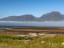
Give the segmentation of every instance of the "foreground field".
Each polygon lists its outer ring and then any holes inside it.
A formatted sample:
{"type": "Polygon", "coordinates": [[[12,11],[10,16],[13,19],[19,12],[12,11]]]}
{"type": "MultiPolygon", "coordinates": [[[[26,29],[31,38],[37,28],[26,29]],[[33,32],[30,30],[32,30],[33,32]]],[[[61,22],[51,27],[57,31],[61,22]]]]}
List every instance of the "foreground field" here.
{"type": "Polygon", "coordinates": [[[35,38],[25,36],[23,37],[15,35],[11,35],[7,34],[6,35],[4,34],[0,34],[0,48],[64,48],[64,36],[56,35],[58,36],[52,37],[42,37],[44,36],[40,37],[33,37],[35,38]]]}

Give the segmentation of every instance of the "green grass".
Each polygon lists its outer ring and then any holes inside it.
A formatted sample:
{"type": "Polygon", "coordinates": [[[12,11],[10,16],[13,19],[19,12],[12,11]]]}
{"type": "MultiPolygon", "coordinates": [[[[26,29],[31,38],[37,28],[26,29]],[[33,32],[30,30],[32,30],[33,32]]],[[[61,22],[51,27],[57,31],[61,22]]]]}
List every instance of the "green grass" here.
{"type": "Polygon", "coordinates": [[[26,36],[24,37],[13,35],[4,34],[0,34],[0,40],[6,40],[10,39],[15,40],[28,40],[30,38],[26,36]]]}
{"type": "Polygon", "coordinates": [[[34,38],[26,37],[19,37],[15,35],[10,35],[0,34],[0,48],[8,48],[6,47],[11,48],[64,48],[64,45],[60,44],[63,42],[64,42],[64,37],[62,36],[50,37],[41,38],[43,37],[39,38],[41,37],[34,38]],[[44,41],[43,43],[41,42],[44,41]],[[27,40],[29,41],[26,41],[27,40]]]}

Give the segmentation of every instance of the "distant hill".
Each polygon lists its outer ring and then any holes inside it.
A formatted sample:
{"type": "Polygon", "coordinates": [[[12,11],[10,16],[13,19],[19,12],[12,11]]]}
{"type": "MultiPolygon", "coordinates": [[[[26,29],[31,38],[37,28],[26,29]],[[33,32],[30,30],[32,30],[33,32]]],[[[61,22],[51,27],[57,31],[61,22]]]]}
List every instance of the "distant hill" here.
{"type": "Polygon", "coordinates": [[[11,16],[0,19],[0,21],[33,21],[35,17],[32,15],[23,15],[21,16],[11,16]]]}
{"type": "Polygon", "coordinates": [[[54,11],[46,14],[45,14],[38,18],[33,16],[34,15],[28,15],[30,14],[18,16],[11,16],[0,19],[0,21],[59,21],[64,20],[64,18],[62,14],[58,12],[54,11]]]}
{"type": "Polygon", "coordinates": [[[40,17],[39,20],[42,21],[57,21],[64,20],[64,19],[63,15],[58,12],[52,12],[45,14],[40,17]]]}

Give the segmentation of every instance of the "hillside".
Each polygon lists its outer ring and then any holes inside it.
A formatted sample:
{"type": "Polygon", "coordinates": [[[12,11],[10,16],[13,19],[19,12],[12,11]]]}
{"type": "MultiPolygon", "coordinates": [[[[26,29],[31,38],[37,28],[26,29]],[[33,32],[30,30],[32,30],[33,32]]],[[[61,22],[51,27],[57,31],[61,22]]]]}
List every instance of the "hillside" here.
{"type": "Polygon", "coordinates": [[[46,14],[45,14],[40,17],[39,20],[40,20],[43,21],[41,20],[48,21],[57,21],[64,20],[64,19],[63,15],[58,12],[51,12],[46,14]]]}
{"type": "Polygon", "coordinates": [[[64,18],[62,14],[56,11],[52,11],[54,12],[47,13],[38,18],[34,16],[29,14],[25,15],[17,16],[10,16],[0,19],[0,21],[59,21],[64,20],[64,18]]]}

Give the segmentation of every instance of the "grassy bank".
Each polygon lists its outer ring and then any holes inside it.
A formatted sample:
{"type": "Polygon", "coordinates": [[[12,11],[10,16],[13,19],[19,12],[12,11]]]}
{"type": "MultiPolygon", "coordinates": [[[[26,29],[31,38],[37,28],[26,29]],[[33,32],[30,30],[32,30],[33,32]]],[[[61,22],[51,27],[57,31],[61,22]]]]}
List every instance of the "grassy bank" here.
{"type": "Polygon", "coordinates": [[[10,35],[6,34],[8,35],[2,34],[0,34],[0,48],[64,48],[64,37],[63,36],[49,37],[43,37],[45,38],[39,37],[35,38],[25,37],[27,36],[23,37],[14,35],[10,35]]]}

